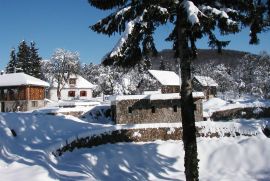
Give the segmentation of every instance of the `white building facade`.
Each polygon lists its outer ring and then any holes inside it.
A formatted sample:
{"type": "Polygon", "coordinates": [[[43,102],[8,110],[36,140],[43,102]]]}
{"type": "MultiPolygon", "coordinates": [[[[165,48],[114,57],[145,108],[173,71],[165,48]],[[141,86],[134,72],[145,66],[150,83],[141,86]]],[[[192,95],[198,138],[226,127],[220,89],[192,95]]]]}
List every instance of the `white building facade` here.
{"type": "MultiPolygon", "coordinates": [[[[61,100],[87,100],[92,98],[93,96],[93,90],[96,86],[91,83],[79,75],[71,75],[68,81],[63,85],[61,85],[61,100]]],[[[54,82],[52,86],[50,87],[49,92],[49,99],[54,101],[58,101],[57,90],[57,83],[54,82]]]]}

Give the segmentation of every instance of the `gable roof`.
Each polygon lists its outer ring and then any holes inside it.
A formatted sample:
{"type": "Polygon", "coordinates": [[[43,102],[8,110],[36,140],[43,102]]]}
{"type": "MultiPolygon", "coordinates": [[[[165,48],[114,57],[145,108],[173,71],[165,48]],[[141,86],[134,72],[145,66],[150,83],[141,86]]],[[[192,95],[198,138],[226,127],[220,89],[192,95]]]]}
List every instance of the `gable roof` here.
{"type": "Polygon", "coordinates": [[[24,73],[9,73],[11,74],[6,74],[0,75],[0,87],[16,86],[27,85],[32,85],[45,87],[49,87],[49,83],[24,73]]]}
{"type": "MultiPolygon", "coordinates": [[[[74,78],[76,79],[76,83],[75,85],[71,85],[67,82],[64,86],[63,88],[70,89],[68,88],[73,88],[73,89],[75,88],[88,89],[92,88],[91,89],[96,87],[96,85],[94,85],[82,77],[83,76],[73,74],[69,76],[71,77],[69,78],[74,78]]],[[[54,81],[53,83],[53,87],[57,87],[57,82],[54,81]]]]}
{"type": "Polygon", "coordinates": [[[214,87],[218,86],[218,85],[215,80],[214,81],[211,77],[203,76],[194,76],[195,79],[203,86],[214,86],[214,87]]]}
{"type": "Polygon", "coordinates": [[[180,86],[180,81],[179,77],[175,72],[171,71],[152,70],[148,70],[150,74],[154,77],[163,85],[180,86]]]}

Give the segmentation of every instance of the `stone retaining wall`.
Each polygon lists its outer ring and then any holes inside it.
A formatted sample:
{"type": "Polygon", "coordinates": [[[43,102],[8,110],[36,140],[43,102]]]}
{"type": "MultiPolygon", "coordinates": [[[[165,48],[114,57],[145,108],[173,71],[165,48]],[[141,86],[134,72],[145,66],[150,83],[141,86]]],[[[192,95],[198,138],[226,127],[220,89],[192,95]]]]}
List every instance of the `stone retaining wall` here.
{"type": "MultiPolygon", "coordinates": [[[[178,127],[175,128],[171,127],[165,128],[155,128],[133,129],[127,129],[117,130],[109,132],[105,132],[99,135],[95,135],[82,138],[78,138],[70,142],[71,143],[66,142],[65,146],[62,147],[51,153],[55,156],[60,156],[64,153],[68,151],[72,152],[75,149],[85,148],[89,148],[105,144],[111,143],[111,144],[115,143],[124,142],[144,142],[158,140],[182,140],[182,128],[178,127]]],[[[249,136],[253,136],[258,133],[248,133],[242,134],[238,132],[233,133],[225,132],[229,130],[223,129],[223,135],[219,132],[202,132],[203,128],[197,128],[197,132],[196,136],[199,137],[210,137],[210,138],[223,136],[228,137],[241,136],[239,135],[249,136]]]]}
{"type": "Polygon", "coordinates": [[[211,115],[211,119],[214,121],[224,120],[228,120],[240,118],[250,119],[251,118],[265,118],[270,117],[270,108],[260,107],[250,107],[248,108],[237,108],[228,110],[224,110],[215,112],[211,115]]]}

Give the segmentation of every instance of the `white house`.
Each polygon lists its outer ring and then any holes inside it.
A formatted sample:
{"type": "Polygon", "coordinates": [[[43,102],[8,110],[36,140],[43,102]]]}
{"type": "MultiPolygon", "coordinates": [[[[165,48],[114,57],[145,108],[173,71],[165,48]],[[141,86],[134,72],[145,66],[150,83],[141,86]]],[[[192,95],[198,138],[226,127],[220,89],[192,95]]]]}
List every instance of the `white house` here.
{"type": "MultiPolygon", "coordinates": [[[[62,83],[61,88],[61,100],[77,100],[81,99],[84,100],[91,99],[93,90],[96,86],[91,83],[79,75],[71,75],[69,79],[64,85],[62,83]]],[[[49,99],[53,100],[54,101],[58,101],[57,92],[57,84],[55,81],[51,86],[49,90],[49,99]]]]}

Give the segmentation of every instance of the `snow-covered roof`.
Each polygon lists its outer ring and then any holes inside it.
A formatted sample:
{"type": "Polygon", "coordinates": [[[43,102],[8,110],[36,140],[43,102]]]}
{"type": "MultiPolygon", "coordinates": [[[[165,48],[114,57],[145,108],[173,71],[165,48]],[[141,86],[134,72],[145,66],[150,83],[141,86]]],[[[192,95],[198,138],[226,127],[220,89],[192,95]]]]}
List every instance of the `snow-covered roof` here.
{"type": "Polygon", "coordinates": [[[49,87],[49,83],[48,83],[44,81],[34,77],[26,74],[24,73],[12,73],[10,74],[6,74],[0,75],[0,87],[14,86],[29,85],[41,86],[45,87],[49,87]]]}
{"type": "MultiPolygon", "coordinates": [[[[121,95],[111,96],[109,99],[112,101],[131,100],[147,99],[154,100],[161,100],[176,99],[180,99],[181,97],[179,93],[172,93],[170,94],[159,94],[141,95],[121,95]]],[[[204,93],[202,92],[193,92],[193,97],[196,98],[204,98],[204,93]]]]}
{"type": "MultiPolygon", "coordinates": [[[[64,86],[64,88],[68,89],[69,88],[74,88],[87,89],[91,88],[91,89],[96,87],[97,86],[93,84],[88,81],[82,77],[83,76],[72,74],[74,75],[70,75],[71,80],[72,78],[76,79],[76,84],[74,85],[70,85],[68,81],[64,86]]],[[[57,82],[53,82],[53,87],[57,87],[57,82]]]]}
{"type": "Polygon", "coordinates": [[[180,81],[179,77],[175,72],[171,71],[152,70],[148,70],[150,74],[154,77],[163,85],[180,86],[180,81]]]}
{"type": "Polygon", "coordinates": [[[212,77],[202,76],[194,76],[195,79],[198,80],[199,83],[203,86],[215,86],[215,87],[219,85],[215,82],[216,81],[211,78],[212,77]]]}

